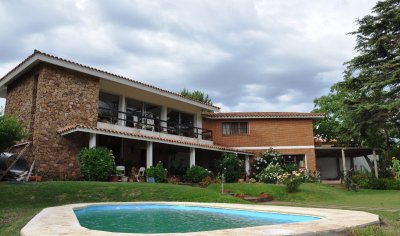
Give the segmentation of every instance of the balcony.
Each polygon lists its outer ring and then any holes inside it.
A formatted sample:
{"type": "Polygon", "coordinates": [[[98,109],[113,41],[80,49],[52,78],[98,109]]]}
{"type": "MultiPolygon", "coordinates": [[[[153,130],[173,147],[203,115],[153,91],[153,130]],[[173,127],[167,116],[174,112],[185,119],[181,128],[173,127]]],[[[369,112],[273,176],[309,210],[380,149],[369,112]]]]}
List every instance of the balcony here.
{"type": "Polygon", "coordinates": [[[212,144],[213,135],[211,130],[201,128],[185,124],[181,124],[174,122],[155,118],[150,114],[144,114],[141,112],[137,112],[131,111],[123,112],[115,109],[111,109],[103,107],[99,107],[98,118],[98,126],[105,127],[113,126],[119,130],[122,131],[120,127],[125,127],[128,129],[133,129],[133,131],[137,131],[146,134],[154,134],[158,133],[164,136],[162,137],[177,139],[184,141],[192,141],[196,140],[206,144],[212,144]]]}

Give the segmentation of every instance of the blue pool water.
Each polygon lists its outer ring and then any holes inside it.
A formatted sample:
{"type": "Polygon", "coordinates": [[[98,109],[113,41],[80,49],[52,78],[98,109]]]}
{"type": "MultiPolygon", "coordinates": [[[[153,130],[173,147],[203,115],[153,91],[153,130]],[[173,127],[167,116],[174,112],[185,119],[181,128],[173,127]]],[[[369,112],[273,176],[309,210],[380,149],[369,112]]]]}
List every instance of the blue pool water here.
{"type": "Polygon", "coordinates": [[[310,221],[320,219],[316,217],[284,214],[228,209],[204,207],[170,205],[150,204],[114,205],[92,206],[74,210],[81,226],[91,229],[113,232],[140,233],[163,233],[194,232],[238,228],[268,225],[310,221]]]}

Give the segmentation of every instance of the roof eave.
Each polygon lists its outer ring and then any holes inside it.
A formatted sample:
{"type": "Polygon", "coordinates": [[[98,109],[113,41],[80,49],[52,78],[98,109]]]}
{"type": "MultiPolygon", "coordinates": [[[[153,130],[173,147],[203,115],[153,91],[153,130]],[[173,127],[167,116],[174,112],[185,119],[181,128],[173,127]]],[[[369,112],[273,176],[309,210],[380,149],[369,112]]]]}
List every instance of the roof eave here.
{"type": "Polygon", "coordinates": [[[112,74],[106,73],[106,72],[83,66],[56,58],[51,57],[40,53],[35,53],[29,57],[19,65],[12,71],[5,76],[0,80],[0,90],[5,90],[7,85],[9,84],[19,76],[34,66],[41,62],[45,62],[51,64],[59,66],[76,71],[87,74],[97,77],[140,89],[145,91],[167,97],[186,103],[199,107],[203,109],[212,111],[216,112],[220,110],[218,107],[213,106],[182,97],[166,91],[159,90],[155,88],[141,84],[127,78],[123,78],[119,76],[112,74]]]}

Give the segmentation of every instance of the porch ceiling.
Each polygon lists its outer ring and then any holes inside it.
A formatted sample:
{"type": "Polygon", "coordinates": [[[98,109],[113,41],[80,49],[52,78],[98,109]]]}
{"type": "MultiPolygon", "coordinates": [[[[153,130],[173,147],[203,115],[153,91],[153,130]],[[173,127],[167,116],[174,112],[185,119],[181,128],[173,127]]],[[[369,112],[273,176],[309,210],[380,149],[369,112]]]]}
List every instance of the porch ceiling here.
{"type": "Polygon", "coordinates": [[[341,150],[344,149],[346,158],[347,157],[356,157],[365,155],[369,155],[373,154],[373,150],[369,148],[346,147],[345,147],[315,147],[316,158],[317,157],[342,157],[341,150]]]}
{"type": "Polygon", "coordinates": [[[167,139],[153,136],[146,135],[130,132],[125,132],[113,130],[94,127],[84,126],[86,125],[75,124],[77,125],[73,125],[67,126],[56,131],[61,135],[64,136],[72,133],[79,132],[98,134],[111,136],[124,138],[137,140],[150,141],[160,143],[170,144],[175,145],[189,147],[204,149],[208,150],[219,151],[230,152],[247,155],[254,155],[254,153],[236,149],[215,145],[211,145],[188,142],[176,140],[167,139]]]}

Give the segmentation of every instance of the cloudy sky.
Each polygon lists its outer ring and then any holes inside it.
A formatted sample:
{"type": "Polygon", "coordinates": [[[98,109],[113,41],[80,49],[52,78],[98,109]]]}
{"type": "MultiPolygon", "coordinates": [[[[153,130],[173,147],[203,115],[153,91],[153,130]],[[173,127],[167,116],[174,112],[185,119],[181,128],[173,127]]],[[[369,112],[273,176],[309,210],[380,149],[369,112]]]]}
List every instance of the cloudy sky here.
{"type": "MultiPolygon", "coordinates": [[[[184,88],[203,91],[209,94],[215,104],[221,107],[223,111],[310,111],[313,107],[313,99],[327,93],[331,85],[342,78],[343,63],[354,56],[354,37],[345,34],[356,29],[355,19],[360,18],[369,13],[377,0],[274,0],[252,1],[248,0],[226,1],[222,0],[124,1],[92,1],[88,0],[70,1],[63,0],[53,1],[40,1],[0,0],[0,78],[36,49],[55,55],[177,92],[184,88]]],[[[0,99],[0,106],[4,105],[4,99],[0,99]]]]}

